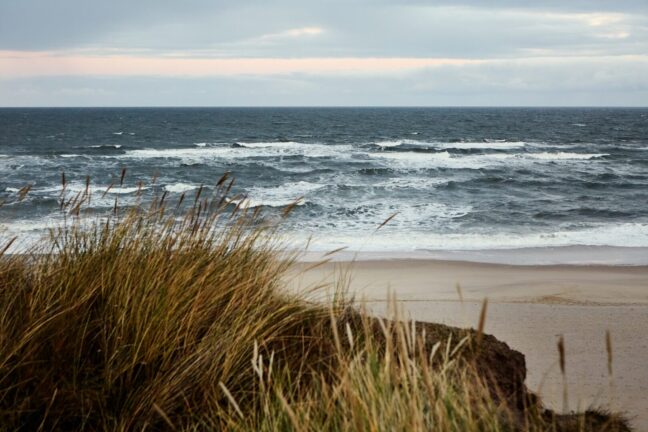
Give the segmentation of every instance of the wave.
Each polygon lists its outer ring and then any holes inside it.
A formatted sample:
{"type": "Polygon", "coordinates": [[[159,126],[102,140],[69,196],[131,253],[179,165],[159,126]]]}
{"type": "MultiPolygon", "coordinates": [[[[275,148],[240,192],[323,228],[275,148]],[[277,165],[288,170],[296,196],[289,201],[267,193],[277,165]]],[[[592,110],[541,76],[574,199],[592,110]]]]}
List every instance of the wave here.
{"type": "Polygon", "coordinates": [[[43,235],[47,229],[57,226],[60,222],[60,218],[51,218],[33,219],[26,219],[0,223],[0,232],[5,231],[12,234],[18,234],[28,232],[43,232],[43,235]]]}
{"type": "Polygon", "coordinates": [[[120,144],[103,144],[101,145],[93,145],[89,146],[89,148],[100,149],[120,149],[124,146],[120,144]]]}
{"type": "MultiPolygon", "coordinates": [[[[113,194],[126,195],[135,193],[141,190],[147,190],[149,187],[121,187],[97,186],[89,185],[88,191],[92,194],[113,194]]],[[[60,194],[63,189],[61,184],[53,187],[36,188],[32,189],[30,193],[41,194],[49,194],[53,193],[60,194]]],[[[65,190],[69,193],[85,193],[86,187],[84,183],[70,183],[66,185],[65,190]]]]}
{"type": "Polygon", "coordinates": [[[401,169],[418,169],[441,168],[464,169],[478,169],[486,167],[496,162],[494,160],[485,158],[478,158],[473,156],[461,157],[452,156],[448,151],[431,153],[409,152],[396,152],[370,153],[368,156],[372,158],[379,159],[401,169]]]}
{"type": "Polygon", "coordinates": [[[182,193],[197,189],[201,186],[193,184],[178,182],[179,183],[169,184],[165,185],[164,188],[167,192],[176,193],[182,193]]]}
{"type": "Polygon", "coordinates": [[[445,143],[436,144],[437,148],[448,149],[453,149],[470,150],[474,149],[478,150],[482,149],[487,150],[503,150],[521,148],[526,146],[528,142],[520,141],[515,142],[497,141],[487,141],[483,142],[467,142],[445,143]]]}
{"type": "Polygon", "coordinates": [[[292,148],[301,146],[306,145],[319,145],[317,144],[307,144],[298,142],[290,141],[281,141],[279,142],[236,142],[235,144],[238,146],[248,148],[292,148]]]}
{"type": "Polygon", "coordinates": [[[395,177],[384,181],[373,183],[372,186],[377,187],[382,187],[388,190],[399,189],[407,189],[430,190],[434,189],[437,186],[448,183],[448,179],[440,178],[412,177],[395,177]]]}
{"type": "Polygon", "coordinates": [[[320,189],[325,188],[328,184],[315,183],[304,181],[286,183],[275,187],[263,188],[265,187],[254,187],[247,189],[245,197],[236,201],[242,202],[249,207],[267,206],[272,207],[283,207],[294,203],[297,199],[302,198],[296,205],[303,205],[310,200],[305,199],[310,193],[320,189]]]}
{"type": "Polygon", "coordinates": [[[382,148],[390,148],[404,146],[432,147],[438,149],[482,149],[486,150],[491,149],[499,149],[503,150],[510,149],[521,148],[525,147],[528,143],[523,141],[513,141],[486,139],[482,141],[466,142],[443,142],[425,141],[409,139],[397,139],[391,140],[378,141],[373,144],[382,148]]]}
{"type": "Polygon", "coordinates": [[[179,159],[185,162],[197,162],[214,160],[219,158],[224,159],[237,159],[255,157],[267,157],[300,156],[316,158],[321,157],[346,157],[353,148],[349,145],[340,145],[312,144],[293,142],[262,142],[257,143],[238,143],[234,146],[211,146],[188,148],[162,149],[148,149],[128,150],[123,155],[105,156],[114,158],[129,159],[151,159],[156,158],[179,159]]]}
{"type": "Polygon", "coordinates": [[[564,230],[553,232],[510,233],[504,232],[482,233],[449,233],[422,231],[383,230],[371,237],[359,235],[357,231],[347,229],[343,226],[330,230],[317,233],[310,250],[329,250],[345,246],[352,250],[387,252],[431,250],[462,251],[478,251],[533,248],[547,248],[573,246],[648,247],[648,223],[643,223],[599,224],[599,225],[578,230],[564,230]]]}
{"type": "Polygon", "coordinates": [[[382,160],[402,169],[450,168],[455,169],[478,169],[513,163],[523,164],[528,163],[539,163],[557,161],[582,161],[602,158],[610,155],[606,153],[591,154],[559,152],[500,154],[502,153],[475,155],[459,155],[451,154],[447,151],[433,153],[413,152],[391,152],[369,153],[369,157],[382,160]]]}
{"type": "Polygon", "coordinates": [[[416,145],[429,144],[422,141],[409,139],[399,139],[395,140],[388,140],[378,141],[374,143],[375,145],[383,148],[387,148],[396,147],[407,144],[410,145],[416,145]]]}
{"type": "Polygon", "coordinates": [[[530,153],[524,156],[532,159],[547,160],[586,160],[595,159],[611,155],[607,153],[589,154],[575,153],[563,152],[551,153],[545,152],[543,153],[530,153]]]}

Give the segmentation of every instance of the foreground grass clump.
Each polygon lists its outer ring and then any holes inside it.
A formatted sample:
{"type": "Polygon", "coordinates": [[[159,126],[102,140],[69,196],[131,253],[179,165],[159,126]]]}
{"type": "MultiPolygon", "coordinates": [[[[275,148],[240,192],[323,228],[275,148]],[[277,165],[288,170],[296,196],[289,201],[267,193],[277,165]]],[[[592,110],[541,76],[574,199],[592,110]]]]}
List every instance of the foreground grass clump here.
{"type": "MultiPolygon", "coordinates": [[[[31,253],[0,257],[0,430],[404,430],[494,431],[589,430],[593,416],[573,415],[566,422],[546,410],[525,390],[523,357],[492,337],[443,326],[373,318],[363,314],[340,296],[325,305],[312,303],[282,290],[283,279],[292,262],[279,252],[275,229],[263,222],[262,215],[233,205],[222,180],[212,197],[204,199],[199,191],[189,204],[182,197],[182,216],[164,206],[165,197],[120,215],[117,206],[112,218],[89,225],[76,220],[87,193],[62,202],[62,212],[72,218],[31,253]]],[[[601,416],[594,426],[600,430],[625,430],[625,424],[612,416],[601,416]]]]}

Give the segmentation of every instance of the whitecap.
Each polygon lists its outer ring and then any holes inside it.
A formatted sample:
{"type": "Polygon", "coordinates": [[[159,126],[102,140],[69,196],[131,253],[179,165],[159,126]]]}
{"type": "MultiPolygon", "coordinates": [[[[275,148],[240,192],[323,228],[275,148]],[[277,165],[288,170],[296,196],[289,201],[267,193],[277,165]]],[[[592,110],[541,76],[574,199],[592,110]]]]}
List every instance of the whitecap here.
{"type": "Polygon", "coordinates": [[[111,145],[109,144],[104,144],[100,145],[91,145],[90,148],[111,148],[118,149],[122,148],[122,145],[120,144],[111,145]]]}
{"type": "Polygon", "coordinates": [[[220,159],[229,160],[240,160],[243,158],[264,157],[300,156],[309,157],[327,157],[348,158],[352,149],[351,145],[336,145],[312,144],[289,142],[279,142],[277,143],[238,143],[237,147],[224,146],[165,149],[142,149],[126,151],[123,155],[102,156],[123,159],[149,159],[154,158],[179,159],[186,163],[197,163],[220,159]]]}
{"type": "Polygon", "coordinates": [[[244,208],[252,208],[264,206],[265,207],[286,207],[289,205],[293,205],[302,206],[307,202],[302,198],[297,197],[290,199],[256,199],[248,197],[242,197],[244,198],[230,200],[229,202],[233,204],[237,204],[244,208]]]}
{"type": "MultiPolygon", "coordinates": [[[[396,177],[374,183],[370,186],[378,187],[382,187],[389,190],[396,189],[407,189],[430,190],[439,185],[447,184],[448,180],[449,179],[420,177],[396,177]]],[[[367,186],[363,184],[357,186],[367,186]]]]}
{"type": "Polygon", "coordinates": [[[394,140],[386,140],[374,142],[375,145],[385,148],[396,147],[403,145],[425,145],[430,144],[423,141],[418,140],[406,139],[398,139],[394,140]]]}
{"type": "Polygon", "coordinates": [[[179,182],[178,183],[170,184],[164,186],[164,188],[167,192],[176,193],[181,193],[190,191],[199,188],[199,186],[198,185],[179,182]]]}
{"type": "Polygon", "coordinates": [[[404,169],[448,168],[456,168],[477,169],[485,167],[494,163],[495,161],[485,157],[479,158],[468,156],[470,157],[453,156],[446,151],[433,153],[407,152],[391,152],[371,153],[368,155],[372,158],[380,159],[389,165],[404,169]]]}
{"type": "Polygon", "coordinates": [[[610,155],[606,153],[591,154],[575,153],[565,152],[561,152],[553,153],[546,152],[542,153],[531,153],[524,156],[532,159],[545,160],[557,160],[585,160],[596,159],[610,155]]]}
{"type": "MultiPolygon", "coordinates": [[[[134,193],[140,190],[145,190],[149,187],[120,187],[100,186],[90,185],[88,188],[88,192],[92,194],[123,194],[125,195],[134,193]]],[[[69,193],[82,193],[86,191],[86,183],[76,182],[66,184],[65,191],[69,193]]],[[[43,194],[54,193],[60,194],[63,189],[62,185],[58,185],[52,187],[36,188],[32,189],[33,193],[43,194]]]]}
{"type": "Polygon", "coordinates": [[[439,143],[435,144],[435,147],[446,149],[503,149],[513,149],[526,147],[527,143],[523,141],[512,142],[508,142],[504,140],[487,140],[484,142],[467,142],[445,143],[439,143]]]}
{"type": "Polygon", "coordinates": [[[242,200],[246,206],[251,207],[265,206],[274,207],[283,207],[295,203],[297,199],[301,198],[296,205],[303,205],[309,201],[305,198],[310,193],[328,186],[325,184],[308,182],[306,181],[300,181],[286,183],[275,187],[253,187],[248,189],[246,195],[242,200]]]}
{"type": "Polygon", "coordinates": [[[432,142],[409,139],[399,139],[395,140],[386,140],[373,143],[379,147],[386,148],[398,147],[404,145],[426,147],[433,147],[439,149],[512,149],[525,147],[528,142],[520,141],[511,142],[504,140],[497,140],[487,139],[483,141],[475,142],[432,142]]]}

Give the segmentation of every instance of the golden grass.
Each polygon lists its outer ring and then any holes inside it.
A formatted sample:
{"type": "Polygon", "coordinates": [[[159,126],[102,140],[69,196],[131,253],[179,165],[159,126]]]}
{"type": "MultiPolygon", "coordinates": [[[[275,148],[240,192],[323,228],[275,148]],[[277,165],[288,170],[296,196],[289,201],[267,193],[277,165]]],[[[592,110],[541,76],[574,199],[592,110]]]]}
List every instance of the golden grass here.
{"type": "MultiPolygon", "coordinates": [[[[264,223],[262,212],[236,207],[227,197],[232,183],[224,176],[209,198],[201,188],[194,197],[168,203],[164,194],[145,207],[121,210],[116,200],[112,217],[89,224],[82,222],[83,204],[91,199],[89,189],[74,196],[61,195],[61,210],[67,221],[30,253],[0,257],[0,430],[268,430],[318,431],[323,430],[427,430],[452,431],[565,430],[534,403],[521,408],[499,394],[475,362],[475,348],[484,342],[482,332],[446,331],[432,343],[424,328],[399,319],[375,319],[353,308],[342,293],[326,304],[312,303],[282,290],[282,279],[292,260],[280,252],[276,227],[264,223]]],[[[585,430],[586,418],[574,417],[575,430],[585,430]]]]}

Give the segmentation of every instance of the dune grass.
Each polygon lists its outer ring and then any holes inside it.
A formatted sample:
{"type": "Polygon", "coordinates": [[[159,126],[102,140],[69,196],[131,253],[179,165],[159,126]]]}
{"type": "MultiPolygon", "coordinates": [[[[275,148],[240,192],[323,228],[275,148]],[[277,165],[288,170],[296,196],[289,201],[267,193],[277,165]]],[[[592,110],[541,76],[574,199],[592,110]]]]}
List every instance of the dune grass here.
{"type": "MultiPolygon", "coordinates": [[[[241,208],[227,198],[232,183],[224,176],[208,196],[203,190],[170,204],[164,194],[148,204],[121,211],[116,203],[112,217],[83,223],[83,203],[92,198],[88,191],[74,196],[61,195],[61,212],[67,220],[29,253],[0,256],[0,430],[178,430],[303,431],[340,430],[537,431],[566,430],[536,403],[512,400],[497,389],[475,362],[482,342],[480,333],[448,329],[431,339],[425,328],[395,317],[391,320],[372,318],[353,305],[340,289],[325,303],[315,303],[283,290],[284,278],[293,261],[282,252],[276,224],[268,224],[259,210],[241,208]]],[[[587,416],[575,416],[571,430],[587,430],[587,416]]],[[[623,422],[605,420],[611,430],[625,430],[623,422]]]]}

